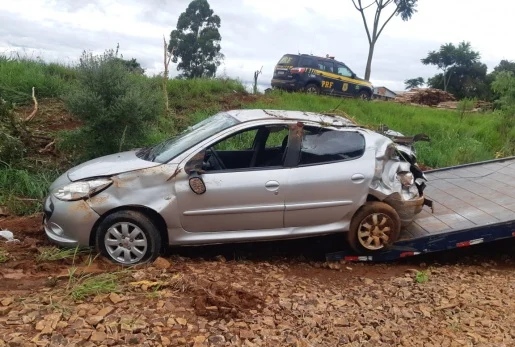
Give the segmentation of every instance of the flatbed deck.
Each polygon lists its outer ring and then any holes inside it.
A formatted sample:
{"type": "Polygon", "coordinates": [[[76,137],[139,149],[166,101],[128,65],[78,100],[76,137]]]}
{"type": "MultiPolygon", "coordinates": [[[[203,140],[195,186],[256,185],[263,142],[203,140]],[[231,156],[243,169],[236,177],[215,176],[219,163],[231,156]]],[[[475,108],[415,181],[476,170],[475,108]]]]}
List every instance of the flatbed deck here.
{"type": "Polygon", "coordinates": [[[515,157],[500,159],[427,171],[425,173],[428,180],[425,192],[426,197],[433,201],[433,212],[426,206],[413,223],[401,232],[401,238],[389,249],[367,256],[359,256],[346,251],[327,254],[327,260],[337,260],[341,259],[366,261],[379,260],[391,260],[397,258],[476,244],[509,237],[515,237],[515,157]]]}

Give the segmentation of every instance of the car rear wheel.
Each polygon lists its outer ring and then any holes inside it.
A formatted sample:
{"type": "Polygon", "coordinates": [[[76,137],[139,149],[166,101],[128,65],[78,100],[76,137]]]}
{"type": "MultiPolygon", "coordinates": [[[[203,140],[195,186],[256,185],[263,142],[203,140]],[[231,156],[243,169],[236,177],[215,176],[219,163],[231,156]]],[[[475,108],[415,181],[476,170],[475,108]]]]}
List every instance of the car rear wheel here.
{"type": "Polygon", "coordinates": [[[348,241],[351,247],[358,253],[371,253],[383,250],[389,246],[394,242],[398,240],[400,234],[401,222],[397,213],[393,207],[383,202],[374,201],[368,202],[357,211],[352,220],[350,225],[350,229],[348,233],[348,241]]]}
{"type": "Polygon", "coordinates": [[[313,83],[309,83],[311,84],[306,85],[305,90],[306,93],[311,94],[320,94],[320,90],[319,86],[313,83]]]}
{"type": "Polygon", "coordinates": [[[96,246],[99,252],[111,261],[117,263],[124,265],[130,265],[152,261],[158,256],[161,248],[161,236],[157,228],[148,217],[138,211],[118,211],[106,217],[99,225],[96,236],[96,246]]]}

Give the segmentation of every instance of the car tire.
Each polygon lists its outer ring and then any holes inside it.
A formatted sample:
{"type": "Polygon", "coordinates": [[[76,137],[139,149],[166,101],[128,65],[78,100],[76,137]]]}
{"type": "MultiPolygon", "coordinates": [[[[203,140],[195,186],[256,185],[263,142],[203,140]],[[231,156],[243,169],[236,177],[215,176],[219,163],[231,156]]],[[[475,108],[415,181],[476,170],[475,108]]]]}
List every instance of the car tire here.
{"type": "Polygon", "coordinates": [[[385,203],[377,201],[371,201],[362,206],[355,214],[351,221],[350,228],[347,234],[348,241],[351,248],[360,254],[368,254],[378,252],[387,248],[400,237],[401,221],[399,216],[393,207],[385,203]]]}
{"type": "Polygon", "coordinates": [[[122,210],[109,215],[101,222],[97,230],[96,237],[96,245],[98,252],[111,261],[123,265],[131,265],[149,262],[153,261],[158,256],[161,249],[162,240],[160,232],[153,222],[144,214],[136,211],[126,210],[122,210]]]}
{"type": "Polygon", "coordinates": [[[367,100],[367,101],[371,99],[371,93],[368,91],[363,89],[359,91],[358,96],[359,98],[363,100],[367,100]]]}
{"type": "Polygon", "coordinates": [[[316,84],[312,83],[305,85],[304,91],[309,94],[320,94],[320,87],[316,84]]]}

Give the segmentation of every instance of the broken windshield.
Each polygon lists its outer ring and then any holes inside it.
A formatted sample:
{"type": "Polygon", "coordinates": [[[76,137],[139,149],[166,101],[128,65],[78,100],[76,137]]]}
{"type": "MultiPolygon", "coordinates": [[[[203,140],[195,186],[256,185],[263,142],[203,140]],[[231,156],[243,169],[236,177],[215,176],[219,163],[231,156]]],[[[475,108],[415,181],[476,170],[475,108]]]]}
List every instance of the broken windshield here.
{"type": "Polygon", "coordinates": [[[240,122],[233,117],[225,113],[218,113],[188,128],[181,133],[152,147],[142,149],[137,154],[138,157],[145,160],[162,163],[166,163],[190,148],[216,134],[240,122]]]}

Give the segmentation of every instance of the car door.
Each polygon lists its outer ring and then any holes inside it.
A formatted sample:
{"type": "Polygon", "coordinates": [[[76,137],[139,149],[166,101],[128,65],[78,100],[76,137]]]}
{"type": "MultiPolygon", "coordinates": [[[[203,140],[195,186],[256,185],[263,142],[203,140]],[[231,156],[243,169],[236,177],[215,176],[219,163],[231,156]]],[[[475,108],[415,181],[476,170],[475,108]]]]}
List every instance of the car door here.
{"type": "Polygon", "coordinates": [[[352,77],[352,71],[348,67],[341,63],[337,63],[336,66],[338,77],[338,81],[336,87],[342,94],[349,96],[353,96],[356,92],[356,84],[352,77]]]}
{"type": "Polygon", "coordinates": [[[328,94],[340,94],[339,90],[336,87],[336,83],[337,81],[336,76],[334,73],[334,62],[330,60],[325,60],[319,59],[318,62],[319,69],[318,71],[321,77],[321,92],[328,94]]]}
{"type": "MultiPolygon", "coordinates": [[[[217,232],[243,230],[255,230],[283,228],[284,214],[284,197],[283,188],[287,180],[289,169],[283,166],[283,154],[286,149],[283,143],[288,134],[288,127],[284,124],[263,126],[259,128],[253,127],[232,135],[200,151],[200,155],[206,160],[200,177],[203,181],[206,189],[204,194],[195,194],[190,186],[189,181],[190,175],[183,171],[177,176],[175,185],[177,204],[179,208],[180,222],[184,230],[191,232],[217,232]],[[249,158],[242,160],[243,155],[238,154],[233,157],[234,162],[230,163],[231,159],[231,154],[239,151],[248,152],[252,148],[251,154],[249,158]],[[225,159],[227,165],[223,167],[216,163],[216,157],[225,159]],[[245,135],[251,132],[256,134],[254,139],[250,140],[251,136],[245,135]],[[201,153],[206,150],[206,155],[201,153]],[[209,152],[214,148],[215,152],[209,152]],[[246,137],[247,142],[243,141],[246,137]]],[[[199,157],[199,152],[188,158],[186,162],[199,157]]]]}
{"type": "Polygon", "coordinates": [[[306,126],[303,131],[299,161],[297,166],[290,171],[285,195],[285,227],[303,227],[333,224],[332,228],[336,230],[345,225],[357,208],[363,204],[367,196],[370,182],[374,174],[375,160],[373,153],[366,156],[364,135],[357,131],[329,129],[313,126],[306,126]]]}

